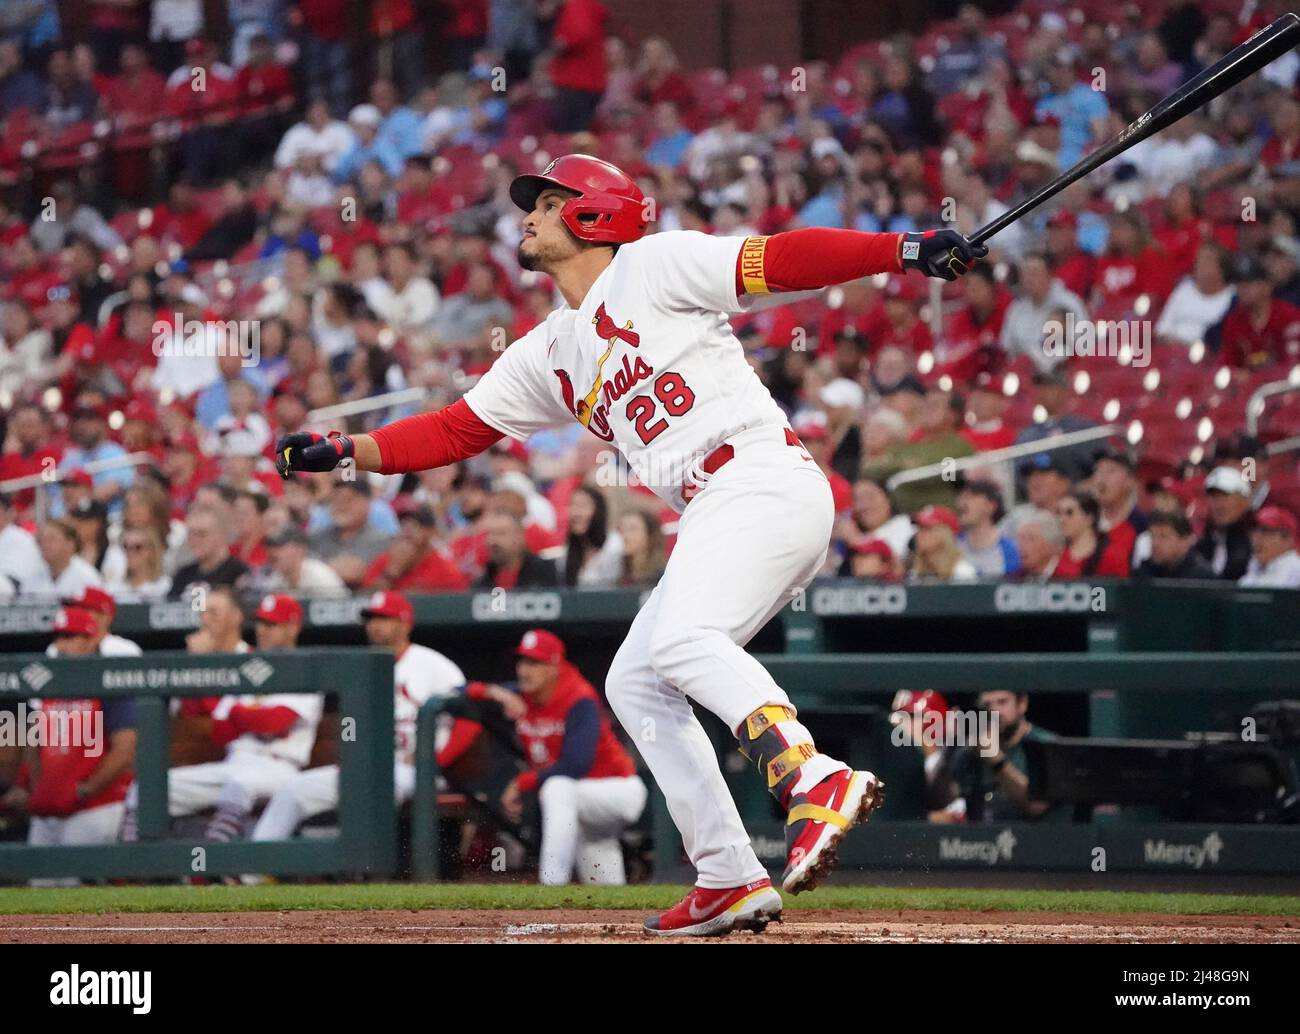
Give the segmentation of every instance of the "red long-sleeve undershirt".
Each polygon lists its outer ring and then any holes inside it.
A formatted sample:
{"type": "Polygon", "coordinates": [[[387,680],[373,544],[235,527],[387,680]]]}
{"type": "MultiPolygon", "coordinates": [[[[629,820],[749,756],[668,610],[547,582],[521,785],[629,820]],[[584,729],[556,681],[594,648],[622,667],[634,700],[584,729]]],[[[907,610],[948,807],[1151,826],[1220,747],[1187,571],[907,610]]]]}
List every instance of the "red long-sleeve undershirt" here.
{"type": "Polygon", "coordinates": [[[869,233],[845,229],[805,228],[783,232],[767,237],[751,237],[746,240],[737,261],[736,280],[738,293],[757,294],[775,292],[818,289],[880,273],[901,273],[901,233],[869,233]]]}
{"type": "Polygon", "coordinates": [[[285,735],[299,719],[299,715],[292,709],[283,705],[267,708],[251,707],[243,705],[233,705],[227,718],[214,720],[212,734],[213,740],[219,745],[225,745],[245,733],[253,733],[260,736],[277,737],[285,735]]]}
{"type": "Polygon", "coordinates": [[[479,454],[504,436],[488,425],[462,399],[441,410],[405,418],[372,432],[372,437],[378,446],[381,458],[380,472],[386,474],[423,470],[447,465],[479,454]]]}
{"type": "MultiPolygon", "coordinates": [[[[851,230],[807,228],[747,239],[737,260],[736,274],[738,295],[818,289],[883,272],[901,273],[901,233],[867,233],[851,230]]],[[[371,433],[381,455],[380,473],[391,474],[443,466],[478,455],[504,436],[484,422],[463,399],[439,411],[408,417],[371,433]]]]}

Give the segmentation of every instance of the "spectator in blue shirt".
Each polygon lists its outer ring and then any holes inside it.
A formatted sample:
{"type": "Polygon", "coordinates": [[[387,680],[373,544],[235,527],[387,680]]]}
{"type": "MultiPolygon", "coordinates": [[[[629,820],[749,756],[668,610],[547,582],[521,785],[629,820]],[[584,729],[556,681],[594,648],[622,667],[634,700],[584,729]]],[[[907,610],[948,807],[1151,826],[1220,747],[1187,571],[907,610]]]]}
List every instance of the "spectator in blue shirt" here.
{"type": "Polygon", "coordinates": [[[402,172],[404,158],[402,154],[388,142],[380,138],[379,131],[383,118],[378,108],[369,104],[355,106],[349,115],[349,124],[357,137],[357,143],[339,161],[334,170],[335,182],[342,183],[355,179],[365,165],[373,161],[389,176],[395,178],[402,172]]]}
{"type": "Polygon", "coordinates": [[[393,83],[386,79],[377,79],[372,85],[370,91],[370,103],[379,113],[382,119],[378,128],[378,139],[397,153],[403,161],[408,157],[421,153],[424,149],[422,134],[423,117],[412,109],[401,105],[399,95],[393,83]]]}
{"type": "Polygon", "coordinates": [[[1091,141],[1102,134],[1109,107],[1103,95],[1078,79],[1077,60],[1073,48],[1066,47],[1057,52],[1049,74],[1052,91],[1038,101],[1035,110],[1037,116],[1054,115],[1060,123],[1061,144],[1058,159],[1061,168],[1068,168],[1078,161],[1091,141]]]}
{"type": "Polygon", "coordinates": [[[962,484],[957,497],[957,511],[962,530],[958,538],[958,544],[963,554],[974,566],[979,577],[995,579],[1014,577],[1019,574],[1021,563],[1018,549],[1013,539],[999,533],[999,525],[1004,515],[1002,491],[993,481],[971,479],[962,484]]]}
{"type": "Polygon", "coordinates": [[[235,353],[216,357],[220,377],[198,394],[195,404],[195,417],[207,430],[212,430],[220,418],[230,413],[228,384],[236,380],[244,380],[253,385],[261,399],[265,400],[269,393],[269,387],[261,370],[255,366],[245,366],[241,355],[235,353]]]}
{"type": "Polygon", "coordinates": [[[645,151],[646,161],[655,168],[674,170],[681,166],[687,149],[693,139],[693,134],[681,124],[677,107],[672,101],[664,101],[655,106],[654,113],[655,137],[645,151]]]}
{"type": "Polygon", "coordinates": [[[19,110],[25,109],[33,113],[39,113],[44,107],[44,90],[38,78],[22,67],[22,55],[18,44],[11,40],[0,40],[0,118],[6,118],[19,110]]]}
{"type": "MultiPolygon", "coordinates": [[[[65,451],[59,470],[65,472],[86,467],[88,464],[126,456],[127,452],[122,446],[108,439],[108,427],[104,414],[93,405],[79,405],[73,410],[70,435],[73,445],[65,451]]],[[[122,494],[134,479],[134,469],[128,466],[113,468],[92,473],[92,498],[113,509],[119,508],[122,494]]],[[[51,485],[51,512],[56,516],[62,515],[62,497],[51,485]]]]}

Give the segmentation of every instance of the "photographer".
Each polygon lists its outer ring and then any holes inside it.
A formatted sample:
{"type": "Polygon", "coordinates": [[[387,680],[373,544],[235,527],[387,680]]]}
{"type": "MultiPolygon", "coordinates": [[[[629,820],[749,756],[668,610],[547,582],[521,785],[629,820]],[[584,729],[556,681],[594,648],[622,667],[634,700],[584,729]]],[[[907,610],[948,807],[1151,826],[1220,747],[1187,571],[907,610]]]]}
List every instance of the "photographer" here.
{"type": "Polygon", "coordinates": [[[990,745],[972,745],[947,752],[942,765],[931,774],[931,785],[939,790],[949,813],[963,813],[959,800],[965,801],[964,814],[967,821],[997,822],[1020,819],[1037,820],[1051,809],[1047,802],[1030,800],[1026,758],[1023,743],[1030,740],[1047,741],[1055,738],[1054,734],[1035,726],[1027,720],[1028,694],[1002,690],[982,692],[977,707],[988,713],[992,736],[990,745]]]}

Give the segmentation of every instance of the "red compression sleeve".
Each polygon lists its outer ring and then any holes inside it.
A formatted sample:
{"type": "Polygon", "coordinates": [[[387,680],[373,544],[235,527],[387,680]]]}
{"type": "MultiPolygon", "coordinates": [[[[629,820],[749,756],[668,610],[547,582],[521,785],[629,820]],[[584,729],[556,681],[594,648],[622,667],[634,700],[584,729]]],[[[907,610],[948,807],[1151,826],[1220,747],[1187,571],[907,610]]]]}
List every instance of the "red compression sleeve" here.
{"type": "Polygon", "coordinates": [[[445,770],[461,758],[477,739],[483,727],[471,719],[455,718],[447,743],[437,754],[439,768],[445,770]]]}
{"type": "Polygon", "coordinates": [[[380,473],[387,474],[424,470],[447,465],[477,455],[502,438],[502,433],[487,425],[462,399],[437,412],[425,413],[399,420],[371,433],[380,451],[381,461],[380,473]]]}
{"type": "Polygon", "coordinates": [[[748,237],[737,260],[736,281],[739,294],[759,294],[824,288],[879,273],[901,273],[901,233],[869,233],[844,229],[805,228],[787,231],[767,237],[748,237]]]}
{"type": "Polygon", "coordinates": [[[230,721],[240,732],[251,732],[258,735],[277,737],[285,735],[299,718],[299,714],[289,707],[283,705],[267,708],[236,705],[231,708],[230,721]]]}

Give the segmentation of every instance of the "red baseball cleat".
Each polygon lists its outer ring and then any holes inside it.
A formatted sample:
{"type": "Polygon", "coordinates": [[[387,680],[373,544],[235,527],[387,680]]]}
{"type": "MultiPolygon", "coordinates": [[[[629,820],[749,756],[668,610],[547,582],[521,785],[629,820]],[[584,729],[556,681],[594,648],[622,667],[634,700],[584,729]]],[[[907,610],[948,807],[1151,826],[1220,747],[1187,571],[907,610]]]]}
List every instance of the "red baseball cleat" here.
{"type": "Polygon", "coordinates": [[[833,870],[836,863],[839,843],[848,830],[867,821],[872,813],[884,803],[884,784],[870,772],[842,770],[827,777],[805,794],[796,795],[791,801],[786,828],[788,863],[783,875],[782,889],[792,894],[814,889],[818,882],[833,870]]]}
{"type": "Polygon", "coordinates": [[[694,887],[681,902],[661,915],[648,917],[644,922],[644,928],[649,932],[662,936],[723,936],[735,929],[746,929],[756,933],[762,932],[769,922],[781,920],[782,902],[779,894],[773,889],[770,879],[764,878],[741,887],[718,889],[694,887]]]}

